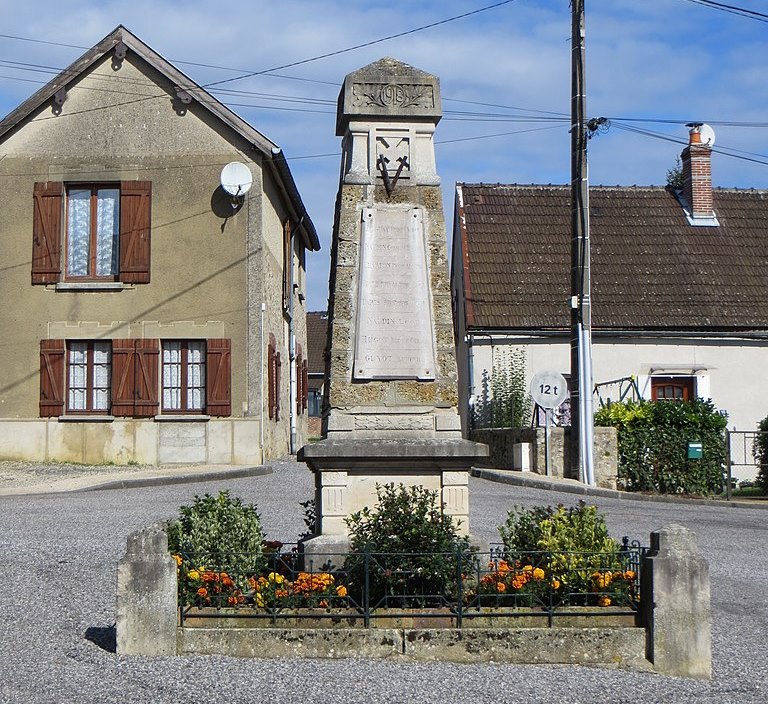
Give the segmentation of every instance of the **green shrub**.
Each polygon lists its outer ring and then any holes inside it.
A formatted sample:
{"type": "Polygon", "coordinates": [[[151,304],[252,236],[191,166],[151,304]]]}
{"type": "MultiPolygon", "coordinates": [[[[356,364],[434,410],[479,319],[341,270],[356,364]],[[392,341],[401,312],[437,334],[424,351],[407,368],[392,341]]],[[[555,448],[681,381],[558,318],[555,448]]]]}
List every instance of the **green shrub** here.
{"type": "Polygon", "coordinates": [[[350,516],[346,521],[349,528],[351,550],[354,554],[345,565],[349,578],[349,589],[359,595],[363,593],[366,561],[369,566],[369,596],[371,605],[423,606],[438,603],[437,595],[449,594],[457,588],[458,560],[469,560],[470,551],[468,539],[460,535],[451,517],[443,512],[437,501],[437,493],[418,486],[407,487],[391,484],[377,485],[377,503],[374,509],[366,507],[350,516]]]}
{"type": "Polygon", "coordinates": [[[188,569],[205,567],[230,573],[240,581],[259,573],[267,563],[264,554],[264,536],[256,506],[252,504],[245,504],[238,498],[232,498],[225,489],[216,497],[206,493],[203,497],[195,496],[192,504],[180,507],[180,516],[167,525],[169,552],[179,555],[188,569]]]}
{"type": "Polygon", "coordinates": [[[755,460],[759,467],[757,479],[757,483],[764,493],[768,494],[768,416],[758,424],[758,434],[755,439],[753,447],[753,455],[755,460]]]}
{"type": "Polygon", "coordinates": [[[619,458],[618,474],[620,483],[627,491],[647,491],[659,493],[681,493],[703,495],[721,492],[724,485],[724,468],[726,460],[725,431],[728,417],[717,411],[711,401],[697,399],[690,402],[646,401],[615,403],[600,409],[595,415],[595,424],[617,427],[619,458]],[[687,459],[688,441],[701,441],[703,445],[703,459],[687,459]]]}

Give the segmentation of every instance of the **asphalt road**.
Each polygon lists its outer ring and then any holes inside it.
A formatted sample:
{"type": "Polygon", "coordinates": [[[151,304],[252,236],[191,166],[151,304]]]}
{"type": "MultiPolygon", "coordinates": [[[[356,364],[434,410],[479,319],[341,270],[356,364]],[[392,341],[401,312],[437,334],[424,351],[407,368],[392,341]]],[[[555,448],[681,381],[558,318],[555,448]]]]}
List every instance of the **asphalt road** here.
{"type": "MultiPolygon", "coordinates": [[[[0,496],[0,703],[134,702],[138,703],[259,702],[430,702],[671,702],[766,703],[768,697],[768,511],[758,509],[624,501],[602,498],[593,501],[606,513],[612,536],[630,535],[647,543],[649,532],[669,523],[681,523],[696,532],[700,547],[710,564],[712,585],[714,678],[709,682],[583,667],[429,664],[409,664],[364,660],[243,660],[209,656],[161,658],[119,657],[113,654],[116,564],[124,552],[127,534],[151,522],[170,517],[195,495],[229,488],[233,494],[258,505],[269,538],[293,541],[304,528],[299,502],[311,497],[311,475],[304,466],[286,460],[276,464],[274,473],[246,479],[155,487],[32,496],[0,496]]],[[[577,497],[552,491],[529,489],[471,479],[471,531],[490,540],[498,539],[496,530],[513,504],[530,505],[576,502],[577,497]]]]}

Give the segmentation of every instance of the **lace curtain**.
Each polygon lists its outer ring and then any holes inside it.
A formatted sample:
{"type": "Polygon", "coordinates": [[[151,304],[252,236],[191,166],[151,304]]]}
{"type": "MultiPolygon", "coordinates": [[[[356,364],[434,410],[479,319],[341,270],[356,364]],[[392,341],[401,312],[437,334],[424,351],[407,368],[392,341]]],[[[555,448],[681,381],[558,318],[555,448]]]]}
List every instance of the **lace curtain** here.
{"type": "Polygon", "coordinates": [[[120,191],[114,188],[101,188],[96,191],[97,204],[96,211],[96,272],[90,271],[91,224],[91,205],[92,189],[70,189],[68,193],[68,215],[67,230],[68,236],[67,271],[70,276],[78,277],[97,276],[102,277],[114,275],[118,269],[119,203],[120,191]]]}

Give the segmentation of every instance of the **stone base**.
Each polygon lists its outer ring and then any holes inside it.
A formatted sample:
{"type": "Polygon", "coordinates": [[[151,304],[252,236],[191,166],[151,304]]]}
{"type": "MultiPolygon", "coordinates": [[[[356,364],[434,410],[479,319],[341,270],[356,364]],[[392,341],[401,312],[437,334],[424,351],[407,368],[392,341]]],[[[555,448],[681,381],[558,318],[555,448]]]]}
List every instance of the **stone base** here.
{"type": "Polygon", "coordinates": [[[446,514],[451,515],[463,534],[469,534],[469,511],[468,480],[471,466],[487,456],[488,446],[461,439],[393,439],[389,438],[339,439],[334,438],[303,447],[299,452],[298,459],[307,463],[315,474],[315,494],[317,521],[316,532],[318,536],[347,536],[347,528],[345,519],[365,507],[376,505],[376,486],[391,483],[409,486],[417,485],[436,492],[446,514]]]}

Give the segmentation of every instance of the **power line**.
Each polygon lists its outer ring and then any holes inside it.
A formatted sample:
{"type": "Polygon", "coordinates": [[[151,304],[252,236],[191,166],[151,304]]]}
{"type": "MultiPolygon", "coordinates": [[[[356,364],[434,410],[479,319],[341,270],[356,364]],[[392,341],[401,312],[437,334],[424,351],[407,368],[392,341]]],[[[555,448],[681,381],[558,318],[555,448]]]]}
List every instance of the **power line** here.
{"type": "Polygon", "coordinates": [[[422,26],[359,44],[342,49],[267,69],[248,73],[243,75],[206,84],[201,87],[205,88],[272,72],[301,65],[364,48],[429,29],[509,4],[516,0],[504,0],[496,3],[422,26]]]}
{"type": "Polygon", "coordinates": [[[711,0],[686,0],[690,2],[714,9],[763,22],[768,22],[768,14],[744,8],[739,6],[731,5],[711,0]]]}

